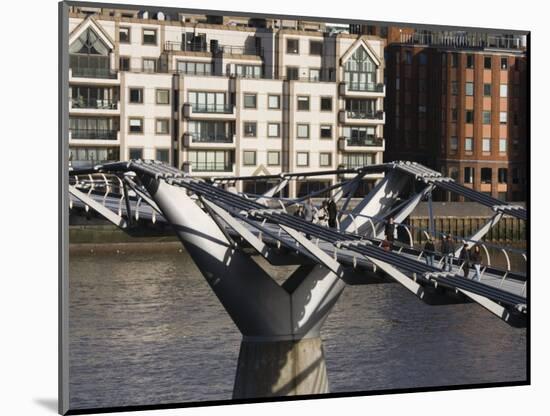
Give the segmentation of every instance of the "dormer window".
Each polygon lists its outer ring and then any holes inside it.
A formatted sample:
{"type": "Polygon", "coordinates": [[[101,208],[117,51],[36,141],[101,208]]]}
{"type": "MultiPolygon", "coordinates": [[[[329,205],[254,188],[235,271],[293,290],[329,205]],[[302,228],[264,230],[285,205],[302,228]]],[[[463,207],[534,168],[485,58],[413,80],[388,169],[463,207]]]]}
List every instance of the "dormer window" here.
{"type": "Polygon", "coordinates": [[[346,62],[344,71],[345,81],[350,89],[355,90],[364,90],[375,91],[377,80],[377,66],[364,47],[360,46],[346,62]]]}

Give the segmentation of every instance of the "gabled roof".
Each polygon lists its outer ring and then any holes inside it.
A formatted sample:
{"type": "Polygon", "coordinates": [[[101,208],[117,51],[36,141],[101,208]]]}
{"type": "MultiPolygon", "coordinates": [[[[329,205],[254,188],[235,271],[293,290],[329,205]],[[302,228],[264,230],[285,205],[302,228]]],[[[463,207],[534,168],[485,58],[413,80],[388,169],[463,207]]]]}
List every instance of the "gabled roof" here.
{"type": "Polygon", "coordinates": [[[266,175],[270,175],[270,173],[266,167],[262,164],[260,164],[257,169],[253,172],[252,176],[259,176],[266,175]]]}
{"type": "Polygon", "coordinates": [[[363,47],[374,62],[376,66],[381,66],[381,61],[376,53],[365,40],[365,39],[361,37],[354,42],[348,49],[344,55],[340,59],[340,63],[341,65],[345,63],[359,47],[363,47]]]}
{"type": "Polygon", "coordinates": [[[69,35],[69,46],[86,30],[91,27],[92,29],[98,36],[103,42],[105,42],[110,49],[113,50],[115,46],[115,42],[96,20],[93,16],[89,16],[82,21],[79,25],[75,27],[69,35]]]}

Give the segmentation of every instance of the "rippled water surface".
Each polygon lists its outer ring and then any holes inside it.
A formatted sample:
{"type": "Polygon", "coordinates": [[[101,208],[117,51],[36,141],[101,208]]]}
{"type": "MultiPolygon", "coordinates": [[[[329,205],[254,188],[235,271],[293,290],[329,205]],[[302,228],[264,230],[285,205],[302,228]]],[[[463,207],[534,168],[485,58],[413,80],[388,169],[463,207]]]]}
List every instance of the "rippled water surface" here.
{"type": "MultiPolygon", "coordinates": [[[[188,254],[171,246],[161,251],[134,251],[100,254],[70,254],[70,404],[73,409],[227,399],[231,396],[241,336],[199,273],[188,254]]],[[[324,325],[322,333],[331,392],[339,392],[524,380],[526,376],[526,330],[510,327],[475,304],[431,306],[425,304],[395,283],[364,286],[348,286],[324,325]]],[[[278,270],[278,279],[292,269],[278,270]]]]}

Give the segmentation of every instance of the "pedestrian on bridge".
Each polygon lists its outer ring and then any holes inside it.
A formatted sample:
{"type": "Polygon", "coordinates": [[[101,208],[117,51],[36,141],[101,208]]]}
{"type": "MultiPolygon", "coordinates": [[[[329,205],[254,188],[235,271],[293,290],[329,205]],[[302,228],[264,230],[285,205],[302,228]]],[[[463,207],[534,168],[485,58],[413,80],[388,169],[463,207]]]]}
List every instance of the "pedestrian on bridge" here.
{"type": "Polygon", "coordinates": [[[328,204],[328,224],[330,228],[336,228],[337,226],[337,212],[338,214],[337,206],[333,198],[330,198],[328,204]]]}
{"type": "Polygon", "coordinates": [[[476,275],[474,276],[473,280],[479,282],[481,279],[481,264],[482,258],[481,254],[480,247],[477,243],[473,248],[472,252],[470,254],[470,259],[472,263],[474,266],[476,275]]]}
{"type": "Polygon", "coordinates": [[[454,245],[452,241],[452,237],[449,233],[449,235],[443,237],[441,245],[441,251],[443,255],[444,264],[443,265],[443,271],[452,271],[453,260],[454,254],[454,245]]]}
{"type": "Polygon", "coordinates": [[[302,205],[298,205],[298,206],[295,212],[294,211],[294,216],[301,218],[304,218],[304,207],[302,205]]]}
{"type": "Polygon", "coordinates": [[[426,264],[433,267],[434,265],[435,246],[432,238],[430,234],[424,246],[424,253],[426,264]]]}
{"type": "Polygon", "coordinates": [[[313,221],[314,209],[311,198],[307,198],[307,199],[304,205],[304,217],[303,217],[306,221],[311,222],[313,221]]]}
{"type": "Polygon", "coordinates": [[[462,262],[462,265],[464,274],[464,278],[469,278],[470,261],[471,261],[470,257],[470,253],[467,242],[464,242],[462,249],[460,253],[459,258],[462,262]]]}
{"type": "Polygon", "coordinates": [[[390,217],[387,222],[384,230],[386,241],[387,239],[390,244],[390,246],[394,246],[393,245],[395,230],[394,218],[390,217]]]}

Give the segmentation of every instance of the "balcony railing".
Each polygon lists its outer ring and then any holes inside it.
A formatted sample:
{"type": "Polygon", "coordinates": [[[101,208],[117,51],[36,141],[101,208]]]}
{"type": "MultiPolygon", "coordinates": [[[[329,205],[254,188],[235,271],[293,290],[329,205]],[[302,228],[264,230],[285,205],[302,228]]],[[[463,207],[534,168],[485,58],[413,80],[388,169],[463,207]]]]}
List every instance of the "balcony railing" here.
{"type": "Polygon", "coordinates": [[[112,71],[107,68],[94,68],[72,67],[72,76],[75,77],[92,78],[113,79],[117,79],[117,73],[112,71]]]}
{"type": "Polygon", "coordinates": [[[117,140],[117,130],[109,130],[87,129],[70,129],[72,139],[100,140],[117,140]]]}
{"type": "Polygon", "coordinates": [[[198,133],[191,134],[193,144],[194,143],[233,143],[233,135],[219,134],[212,134],[202,135],[198,133]]]}
{"type": "Polygon", "coordinates": [[[193,172],[231,172],[233,169],[233,164],[225,162],[192,162],[191,164],[193,172]]]}
{"type": "Polygon", "coordinates": [[[212,113],[225,114],[229,114],[233,113],[233,105],[229,104],[198,104],[192,103],[192,109],[194,113],[212,113]]]}
{"type": "Polygon", "coordinates": [[[378,83],[355,82],[349,82],[351,83],[347,83],[348,89],[351,91],[357,91],[376,92],[380,93],[383,92],[384,88],[384,84],[378,83]]]}
{"type": "Polygon", "coordinates": [[[372,147],[379,147],[383,145],[383,140],[385,140],[381,137],[359,137],[351,138],[347,137],[349,138],[345,138],[347,146],[351,146],[372,147]]]}
{"type": "Polygon", "coordinates": [[[346,111],[346,114],[347,118],[352,119],[364,119],[383,120],[383,115],[384,115],[383,111],[370,112],[356,111],[346,111]]]}
{"type": "Polygon", "coordinates": [[[503,35],[491,35],[484,33],[469,33],[458,31],[456,32],[442,32],[401,34],[401,43],[448,47],[453,48],[474,48],[521,49],[525,47],[523,39],[519,36],[503,35]]]}
{"type": "Polygon", "coordinates": [[[210,43],[202,44],[187,43],[168,41],[165,43],[164,50],[172,52],[173,51],[203,52],[210,53],[237,54],[244,55],[263,56],[263,48],[254,46],[249,46],[215,45],[210,43]]]}
{"type": "Polygon", "coordinates": [[[116,110],[118,106],[118,101],[106,99],[89,99],[81,97],[71,99],[71,107],[74,109],[95,109],[112,110],[116,110]]]}

